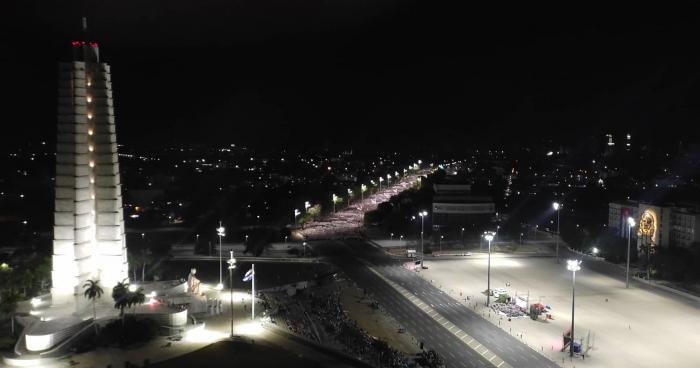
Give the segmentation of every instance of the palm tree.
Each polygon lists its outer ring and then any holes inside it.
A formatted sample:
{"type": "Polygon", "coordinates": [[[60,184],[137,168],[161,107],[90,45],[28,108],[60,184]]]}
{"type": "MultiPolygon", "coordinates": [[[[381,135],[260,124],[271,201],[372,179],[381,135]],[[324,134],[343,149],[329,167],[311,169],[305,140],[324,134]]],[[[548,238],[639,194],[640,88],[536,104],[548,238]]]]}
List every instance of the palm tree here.
{"type": "Polygon", "coordinates": [[[5,314],[5,315],[9,314],[11,318],[11,331],[14,335],[14,314],[18,303],[21,299],[20,294],[13,290],[9,290],[4,292],[0,297],[0,313],[5,314]]]}
{"type": "MultiPolygon", "coordinates": [[[[140,288],[133,292],[129,292],[127,297],[129,306],[131,308],[144,303],[145,301],[145,294],[143,293],[144,289],[140,288]]],[[[132,312],[133,315],[135,312],[135,307],[132,312]]]]}
{"type": "Polygon", "coordinates": [[[129,302],[128,298],[129,290],[128,291],[129,285],[127,278],[122,281],[117,283],[113,288],[112,293],[112,297],[115,302],[114,307],[115,308],[120,310],[120,316],[122,319],[122,325],[124,322],[124,309],[129,306],[129,302]]]}
{"type": "Polygon", "coordinates": [[[95,328],[96,335],[98,331],[98,326],[96,322],[96,299],[101,297],[103,293],[103,289],[99,285],[99,280],[89,280],[82,286],[85,290],[84,297],[92,300],[93,308],[93,321],[95,328]]]}

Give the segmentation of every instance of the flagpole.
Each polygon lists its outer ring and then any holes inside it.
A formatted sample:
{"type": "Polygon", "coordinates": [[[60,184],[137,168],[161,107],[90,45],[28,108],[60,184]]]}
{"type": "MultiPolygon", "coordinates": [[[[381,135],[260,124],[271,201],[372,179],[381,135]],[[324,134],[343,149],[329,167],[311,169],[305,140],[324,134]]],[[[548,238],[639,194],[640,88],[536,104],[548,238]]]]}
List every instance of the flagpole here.
{"type": "Polygon", "coordinates": [[[252,302],[251,306],[252,316],[252,320],[254,320],[254,319],[255,311],[254,313],[255,305],[255,279],[256,279],[255,275],[254,264],[252,264],[252,302]]]}

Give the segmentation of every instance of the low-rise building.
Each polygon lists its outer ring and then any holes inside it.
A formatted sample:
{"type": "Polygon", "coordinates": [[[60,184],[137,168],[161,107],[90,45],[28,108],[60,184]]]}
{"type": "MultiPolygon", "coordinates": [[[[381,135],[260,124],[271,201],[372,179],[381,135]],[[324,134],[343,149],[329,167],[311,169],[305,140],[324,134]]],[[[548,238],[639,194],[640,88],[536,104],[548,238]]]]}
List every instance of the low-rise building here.
{"type": "Polygon", "coordinates": [[[609,207],[608,227],[620,237],[627,238],[628,232],[632,234],[632,239],[637,239],[638,250],[642,250],[649,244],[652,248],[673,246],[687,247],[696,242],[700,242],[700,232],[696,230],[700,229],[700,207],[692,204],[686,204],[680,205],[671,203],[661,204],[655,204],[638,201],[610,202],[609,207]],[[627,220],[631,216],[635,221],[635,227],[629,230],[627,220]]]}
{"type": "Polygon", "coordinates": [[[444,227],[462,227],[489,220],[495,212],[495,205],[491,197],[485,196],[477,196],[471,195],[471,186],[468,184],[433,184],[434,194],[432,208],[432,222],[433,226],[444,227]]]}

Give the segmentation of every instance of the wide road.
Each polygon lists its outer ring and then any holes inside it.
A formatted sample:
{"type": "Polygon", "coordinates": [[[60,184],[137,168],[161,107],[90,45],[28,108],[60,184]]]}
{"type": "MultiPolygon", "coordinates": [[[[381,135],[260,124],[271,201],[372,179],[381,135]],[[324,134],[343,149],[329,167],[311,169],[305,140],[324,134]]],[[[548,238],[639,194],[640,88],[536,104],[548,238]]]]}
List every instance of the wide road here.
{"type": "Polygon", "coordinates": [[[484,319],[472,310],[461,304],[412,272],[403,268],[401,264],[367,243],[359,240],[323,241],[312,245],[318,254],[326,257],[339,267],[361,287],[366,289],[392,316],[414,336],[425,343],[425,349],[435,349],[445,360],[447,367],[494,367],[484,357],[469,347],[460,339],[369,269],[364,261],[383,276],[411,292],[447,320],[471,336],[497,356],[513,367],[535,368],[558,367],[555,363],[531,349],[521,342],[484,319]]]}

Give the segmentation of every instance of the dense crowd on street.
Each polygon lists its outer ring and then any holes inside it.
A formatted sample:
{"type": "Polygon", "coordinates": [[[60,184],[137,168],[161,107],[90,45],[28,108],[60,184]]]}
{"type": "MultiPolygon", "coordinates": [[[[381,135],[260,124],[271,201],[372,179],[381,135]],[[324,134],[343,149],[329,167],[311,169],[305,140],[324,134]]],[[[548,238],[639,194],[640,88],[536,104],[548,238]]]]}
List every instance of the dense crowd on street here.
{"type": "Polygon", "coordinates": [[[319,289],[290,297],[285,294],[277,293],[266,294],[263,304],[268,308],[272,317],[277,321],[283,320],[286,328],[291,332],[311,340],[341,349],[347,354],[372,364],[380,362],[382,367],[409,367],[409,360],[400,352],[388,346],[387,343],[371,336],[354,321],[348,317],[343,308],[340,299],[341,288],[337,287],[332,290],[325,290],[319,289]]]}

